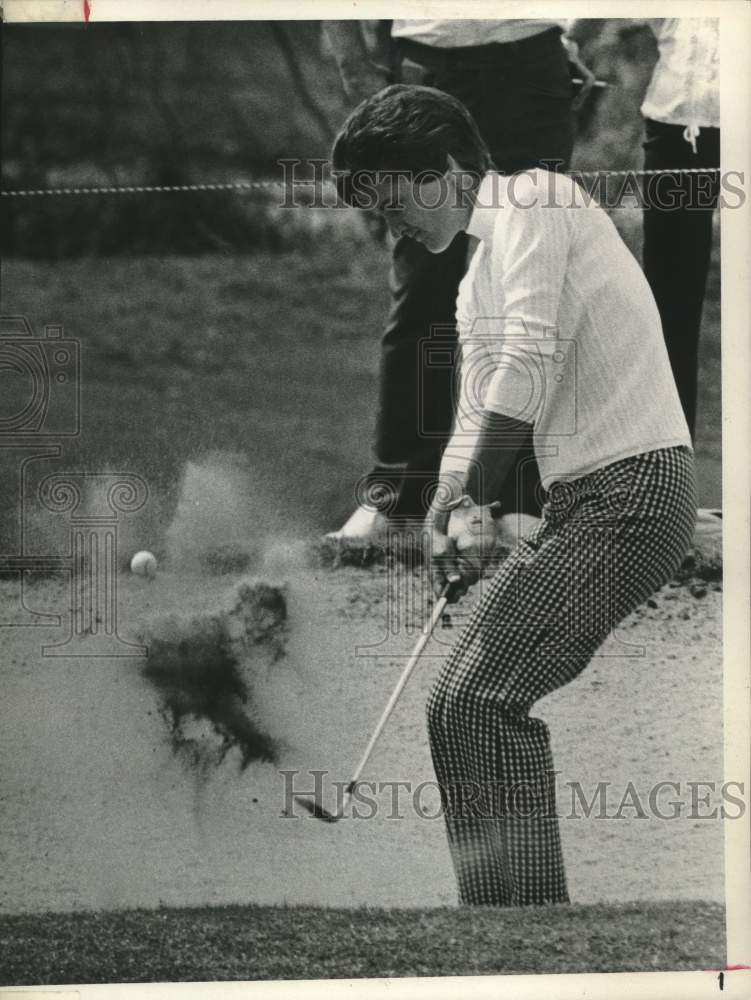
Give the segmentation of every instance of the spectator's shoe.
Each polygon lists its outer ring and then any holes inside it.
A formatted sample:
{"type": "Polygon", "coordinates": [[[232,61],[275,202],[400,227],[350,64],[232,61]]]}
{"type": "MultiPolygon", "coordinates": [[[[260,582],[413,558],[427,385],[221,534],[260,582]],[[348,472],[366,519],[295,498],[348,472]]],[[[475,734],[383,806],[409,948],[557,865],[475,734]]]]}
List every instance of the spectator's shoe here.
{"type": "Polygon", "coordinates": [[[722,542],[722,511],[717,509],[700,509],[697,513],[694,535],[691,549],[688,554],[683,567],[693,575],[707,579],[720,578],[722,574],[723,559],[722,542]]]}
{"type": "Polygon", "coordinates": [[[384,542],[388,531],[389,519],[385,514],[371,508],[359,506],[341,528],[325,535],[326,539],[334,541],[345,540],[350,542],[371,543],[384,542]]]}
{"type": "Polygon", "coordinates": [[[722,533],[722,511],[718,509],[699,509],[697,515],[694,539],[695,546],[712,540],[721,547],[722,533]]]}
{"type": "Polygon", "coordinates": [[[722,509],[711,509],[699,508],[697,512],[697,526],[705,524],[715,527],[721,527],[722,515],[722,509]]]}

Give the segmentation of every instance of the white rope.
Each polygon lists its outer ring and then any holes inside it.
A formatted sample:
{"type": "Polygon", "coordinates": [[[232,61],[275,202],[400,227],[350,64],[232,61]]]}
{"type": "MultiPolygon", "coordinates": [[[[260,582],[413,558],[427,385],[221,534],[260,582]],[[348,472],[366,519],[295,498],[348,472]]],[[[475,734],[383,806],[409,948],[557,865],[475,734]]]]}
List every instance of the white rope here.
{"type": "Polygon", "coordinates": [[[134,194],[212,191],[241,191],[284,187],[283,182],[269,181],[249,181],[245,182],[210,183],[179,185],[128,185],[70,188],[26,189],[0,189],[0,197],[25,197],[79,195],[134,194]]]}
{"type": "Polygon", "coordinates": [[[580,171],[574,170],[566,172],[571,176],[580,177],[611,176],[646,176],[668,174],[689,174],[712,173],[719,173],[720,167],[711,167],[709,168],[667,168],[643,170],[632,170],[628,169],[620,170],[610,170],[580,171]]]}
{"type": "MultiPolygon", "coordinates": [[[[273,180],[252,180],[235,182],[176,185],[120,185],[89,187],[74,187],[31,189],[0,189],[0,197],[15,198],[99,195],[180,193],[205,192],[243,192],[255,190],[275,190],[299,187],[308,189],[312,187],[320,188],[320,182],[295,181],[291,184],[273,180]]],[[[639,177],[668,174],[690,174],[719,173],[719,168],[673,168],[642,170],[622,170],[568,171],[569,175],[580,178],[591,177],[623,177],[630,176],[639,177]]]]}

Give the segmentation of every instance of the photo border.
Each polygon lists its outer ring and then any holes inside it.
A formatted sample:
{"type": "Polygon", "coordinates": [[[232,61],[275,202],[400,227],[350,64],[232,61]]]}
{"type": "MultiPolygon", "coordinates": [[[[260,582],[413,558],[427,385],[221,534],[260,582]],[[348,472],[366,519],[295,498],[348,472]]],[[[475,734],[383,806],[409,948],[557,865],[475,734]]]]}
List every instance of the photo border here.
{"type": "MultiPolygon", "coordinates": [[[[751,58],[739,39],[751,37],[751,5],[742,0],[590,0],[583,2],[512,0],[430,0],[418,3],[396,0],[386,3],[373,0],[312,2],[303,0],[86,0],[3,0],[4,23],[71,21],[90,21],[309,20],[405,16],[501,17],[546,17],[557,15],[592,17],[697,16],[719,17],[721,29],[722,163],[744,172],[746,192],[751,164],[751,58]]],[[[751,213],[747,199],[741,208],[721,209],[723,496],[723,617],[725,773],[749,783],[751,714],[749,710],[750,586],[749,522],[751,419],[751,213]]],[[[565,1000],[576,997],[691,998],[718,992],[717,970],[702,972],[410,978],[387,980],[311,980],[208,983],[84,985],[73,987],[0,987],[2,998],[80,997],[95,1000],[161,1000],[165,998],[304,997],[389,997],[393,1000],[469,996],[473,998],[539,998],[542,994],[565,1000]]],[[[751,873],[748,866],[751,841],[748,823],[726,823],[727,970],[724,982],[724,996],[748,996],[751,991],[751,873]]]]}

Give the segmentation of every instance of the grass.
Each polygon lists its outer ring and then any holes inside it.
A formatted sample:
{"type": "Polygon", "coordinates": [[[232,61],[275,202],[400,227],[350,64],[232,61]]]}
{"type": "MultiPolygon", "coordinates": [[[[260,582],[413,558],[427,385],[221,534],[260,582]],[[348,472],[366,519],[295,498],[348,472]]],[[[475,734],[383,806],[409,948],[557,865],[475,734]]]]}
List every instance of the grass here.
{"type": "MultiPolygon", "coordinates": [[[[184,462],[213,451],[238,452],[251,463],[258,504],[270,529],[303,538],[334,527],[352,511],[355,480],[368,469],[376,404],[379,342],[387,305],[388,252],[352,225],[352,218],[324,211],[305,228],[305,212],[292,213],[300,230],[300,249],[281,253],[239,256],[82,258],[55,262],[4,260],[2,313],[27,315],[38,334],[46,323],[64,323],[66,336],[80,340],[82,360],[82,435],[65,446],[66,465],[88,471],[110,468],[141,474],[151,487],[151,502],[139,521],[144,546],[160,555],[164,528],[171,519],[184,462]]],[[[720,433],[719,255],[717,249],[708,291],[702,346],[698,437],[700,502],[705,506],[720,506],[720,433]]],[[[640,213],[623,209],[612,214],[634,253],[639,253],[640,213]]]]}
{"type": "Polygon", "coordinates": [[[80,259],[56,262],[3,261],[3,314],[25,314],[39,334],[47,323],[64,323],[66,335],[81,341],[82,434],[64,447],[66,466],[88,471],[114,469],[141,474],[150,486],[152,523],[144,525],[142,545],[160,553],[164,526],[171,521],[184,462],[217,451],[239,453],[251,464],[258,510],[272,528],[301,536],[320,531],[350,512],[355,478],[366,470],[374,411],[379,333],[387,304],[385,288],[388,263],[383,248],[365,240],[342,245],[323,242],[318,251],[242,257],[80,259]]]}
{"type": "Polygon", "coordinates": [[[476,908],[419,910],[325,909],[310,907],[239,907],[144,910],[106,913],[19,916],[0,918],[0,983],[17,985],[119,982],[347,978],[721,969],[725,966],[724,910],[717,904],[687,901],[496,910],[476,908]]]}

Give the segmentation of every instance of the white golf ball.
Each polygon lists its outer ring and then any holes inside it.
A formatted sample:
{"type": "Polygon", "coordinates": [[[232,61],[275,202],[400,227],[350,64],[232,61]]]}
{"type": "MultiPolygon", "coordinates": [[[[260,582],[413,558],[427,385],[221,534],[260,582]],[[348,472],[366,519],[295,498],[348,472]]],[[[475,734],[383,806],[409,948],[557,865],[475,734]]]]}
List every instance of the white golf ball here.
{"type": "Polygon", "coordinates": [[[130,564],[131,572],[137,575],[149,578],[153,578],[156,574],[157,562],[155,557],[150,551],[138,551],[132,558],[130,564]]]}

